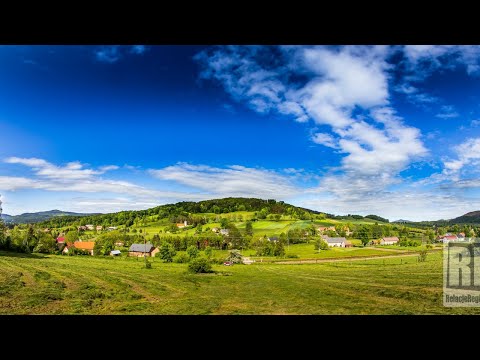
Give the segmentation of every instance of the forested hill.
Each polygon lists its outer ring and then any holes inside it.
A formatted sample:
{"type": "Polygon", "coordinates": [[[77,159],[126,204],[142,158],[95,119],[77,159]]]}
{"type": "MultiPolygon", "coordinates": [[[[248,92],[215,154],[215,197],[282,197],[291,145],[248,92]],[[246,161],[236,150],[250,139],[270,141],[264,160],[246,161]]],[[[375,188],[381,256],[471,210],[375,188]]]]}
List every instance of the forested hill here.
{"type": "Polygon", "coordinates": [[[266,200],[254,198],[231,198],[215,199],[196,202],[179,202],[175,204],[167,204],[145,210],[131,211],[122,211],[122,212],[81,217],[77,216],[72,216],[57,218],[53,218],[39,224],[42,226],[49,227],[60,227],[74,224],[81,225],[89,224],[98,225],[123,225],[130,226],[134,223],[135,219],[142,218],[149,216],[155,216],[159,219],[166,218],[177,218],[180,222],[184,217],[186,221],[191,214],[206,213],[213,213],[217,214],[226,213],[237,211],[250,211],[263,212],[269,214],[296,214],[300,217],[306,214],[320,214],[320,212],[294,206],[281,201],[277,201],[272,199],[266,200]]]}
{"type": "Polygon", "coordinates": [[[480,211],[474,211],[465,214],[459,217],[450,220],[450,223],[457,224],[463,224],[461,223],[470,224],[480,224],[480,211]]]}
{"type": "Polygon", "coordinates": [[[51,211],[46,211],[31,213],[26,213],[19,215],[13,216],[5,214],[2,214],[2,218],[5,222],[9,223],[34,223],[48,220],[53,218],[60,217],[69,217],[69,218],[73,217],[78,218],[86,216],[99,215],[98,214],[87,214],[71,212],[66,212],[58,210],[49,210],[51,211]]]}

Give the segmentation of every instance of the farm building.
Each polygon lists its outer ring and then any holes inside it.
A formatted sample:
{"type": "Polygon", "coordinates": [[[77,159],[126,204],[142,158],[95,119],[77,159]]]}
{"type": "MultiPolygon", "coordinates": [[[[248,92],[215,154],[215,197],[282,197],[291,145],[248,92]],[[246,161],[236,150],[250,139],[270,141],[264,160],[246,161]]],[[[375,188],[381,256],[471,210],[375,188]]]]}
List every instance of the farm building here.
{"type": "Polygon", "coordinates": [[[94,230],[94,225],[90,224],[88,224],[84,226],[89,230],[94,230]]]}
{"type": "Polygon", "coordinates": [[[94,241],[77,241],[72,244],[70,243],[65,246],[62,252],[65,254],[69,252],[69,249],[73,247],[77,249],[88,251],[92,256],[95,243],[94,241]]]}
{"type": "Polygon", "coordinates": [[[106,229],[109,231],[117,230],[117,227],[115,226],[111,226],[106,229]]]}
{"type": "Polygon", "coordinates": [[[85,226],[78,226],[77,229],[79,231],[86,231],[87,229],[87,227],[85,226]]]}
{"type": "Polygon", "coordinates": [[[119,250],[112,250],[110,253],[111,256],[117,256],[121,255],[121,251],[119,250]]]}
{"type": "Polygon", "coordinates": [[[97,226],[96,225],[96,230],[99,231],[103,230],[103,226],[99,226],[101,225],[97,226]]]}
{"type": "Polygon", "coordinates": [[[268,237],[268,240],[271,242],[276,242],[278,241],[278,237],[276,236],[272,236],[274,237],[268,237]]]}
{"type": "Polygon", "coordinates": [[[57,236],[56,242],[59,243],[65,243],[65,237],[63,236],[59,236],[58,238],[57,236]]]}
{"type": "Polygon", "coordinates": [[[187,226],[187,222],[186,220],[182,223],[178,223],[175,225],[179,228],[183,228],[187,226]]]}
{"type": "Polygon", "coordinates": [[[346,239],[343,237],[328,237],[325,239],[329,247],[346,247],[346,239]]]}
{"type": "Polygon", "coordinates": [[[381,239],[380,244],[383,245],[394,245],[398,243],[399,242],[399,238],[397,237],[385,237],[381,239]]]}
{"type": "Polygon", "coordinates": [[[73,245],[75,248],[88,251],[92,256],[95,243],[94,241],[75,241],[73,245]]]}
{"type": "Polygon", "coordinates": [[[448,243],[452,241],[457,241],[458,239],[459,238],[455,235],[445,235],[441,237],[440,236],[439,241],[444,243],[448,243]]]}
{"type": "Polygon", "coordinates": [[[148,243],[144,244],[132,244],[129,249],[129,256],[136,256],[143,257],[144,255],[152,257],[158,252],[159,252],[159,249],[155,248],[152,244],[148,243]]]}
{"type": "Polygon", "coordinates": [[[345,247],[352,247],[353,245],[351,241],[346,241],[345,243],[345,247]]]}

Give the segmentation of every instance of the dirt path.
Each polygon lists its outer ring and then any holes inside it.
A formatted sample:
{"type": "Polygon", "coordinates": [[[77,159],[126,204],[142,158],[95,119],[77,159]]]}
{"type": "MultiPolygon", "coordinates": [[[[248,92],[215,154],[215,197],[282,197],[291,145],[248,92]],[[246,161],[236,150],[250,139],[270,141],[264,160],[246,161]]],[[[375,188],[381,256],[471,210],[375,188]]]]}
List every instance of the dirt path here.
{"type": "MultiPolygon", "coordinates": [[[[338,262],[359,261],[366,260],[383,259],[390,258],[409,257],[418,256],[418,253],[401,253],[403,254],[393,255],[370,256],[362,257],[340,258],[318,259],[295,260],[291,261],[284,261],[272,262],[268,264],[302,264],[319,263],[338,262]]],[[[439,250],[435,250],[428,253],[434,252],[439,250]]]]}

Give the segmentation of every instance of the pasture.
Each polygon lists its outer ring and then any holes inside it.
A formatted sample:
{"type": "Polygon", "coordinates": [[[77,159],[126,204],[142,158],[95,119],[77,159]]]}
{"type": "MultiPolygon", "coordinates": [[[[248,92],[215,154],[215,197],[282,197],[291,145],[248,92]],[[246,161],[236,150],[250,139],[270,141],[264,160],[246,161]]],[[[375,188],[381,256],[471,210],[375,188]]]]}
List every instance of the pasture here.
{"type": "Polygon", "coordinates": [[[442,281],[441,252],[429,253],[426,262],[420,263],[413,257],[396,258],[297,265],[282,265],[267,263],[226,267],[221,265],[214,265],[215,273],[198,275],[188,274],[186,264],[165,264],[156,259],[152,263],[152,269],[145,269],[142,259],[130,258],[99,258],[87,256],[70,257],[54,255],[43,256],[0,252],[0,314],[7,314],[455,314],[480,314],[480,308],[446,308],[442,306],[442,281]]]}

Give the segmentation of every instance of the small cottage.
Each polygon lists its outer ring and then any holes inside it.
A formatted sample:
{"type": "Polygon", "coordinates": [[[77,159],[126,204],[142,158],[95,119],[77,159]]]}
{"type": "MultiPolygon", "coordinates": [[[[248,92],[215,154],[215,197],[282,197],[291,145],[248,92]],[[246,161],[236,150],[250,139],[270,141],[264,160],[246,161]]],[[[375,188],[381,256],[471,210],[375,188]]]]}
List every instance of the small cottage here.
{"type": "Polygon", "coordinates": [[[129,249],[129,256],[134,256],[141,257],[146,256],[151,257],[155,256],[155,254],[159,252],[159,249],[155,248],[152,244],[148,243],[144,244],[132,244],[129,249]]]}
{"type": "Polygon", "coordinates": [[[380,244],[383,245],[393,245],[398,244],[399,240],[399,238],[397,237],[385,237],[381,239],[380,244]]]}
{"type": "Polygon", "coordinates": [[[346,239],[343,237],[327,237],[325,240],[327,243],[329,247],[346,247],[346,239]]]}

